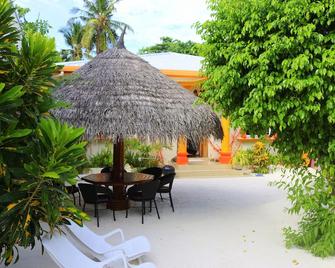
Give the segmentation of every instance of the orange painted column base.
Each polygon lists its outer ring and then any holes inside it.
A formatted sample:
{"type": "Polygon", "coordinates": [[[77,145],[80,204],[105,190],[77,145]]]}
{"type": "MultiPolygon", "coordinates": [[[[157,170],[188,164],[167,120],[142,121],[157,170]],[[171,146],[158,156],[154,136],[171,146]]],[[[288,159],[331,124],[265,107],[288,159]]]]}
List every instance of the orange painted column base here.
{"type": "Polygon", "coordinates": [[[231,152],[227,152],[227,153],[220,152],[219,163],[226,164],[230,164],[232,159],[232,155],[231,152]]]}
{"type": "Polygon", "coordinates": [[[178,152],[177,157],[176,163],[179,165],[184,165],[188,164],[188,159],[187,154],[183,153],[179,153],[178,152]]]}
{"type": "Polygon", "coordinates": [[[183,137],[179,137],[178,142],[178,147],[176,163],[179,165],[184,165],[188,164],[187,147],[187,140],[186,138],[182,136],[183,137]]]}
{"type": "Polygon", "coordinates": [[[221,143],[221,147],[219,159],[218,158],[219,163],[224,164],[230,164],[232,159],[231,149],[230,140],[230,121],[227,119],[222,117],[221,120],[221,124],[224,135],[223,139],[221,143]]]}

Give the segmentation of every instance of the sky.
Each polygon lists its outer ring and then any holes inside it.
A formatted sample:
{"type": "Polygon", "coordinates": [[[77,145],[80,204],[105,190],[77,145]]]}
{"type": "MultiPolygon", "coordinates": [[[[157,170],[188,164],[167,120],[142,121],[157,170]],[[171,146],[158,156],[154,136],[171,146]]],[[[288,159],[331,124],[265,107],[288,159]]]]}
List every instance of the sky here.
{"type": "MultiPolygon", "coordinates": [[[[202,22],[210,18],[209,12],[207,9],[206,0],[124,0],[116,4],[116,9],[115,19],[129,24],[133,28],[134,33],[129,32],[125,38],[125,46],[132,52],[137,53],[140,48],[152,45],[160,42],[160,36],[168,36],[185,41],[189,40],[200,42],[201,38],[197,35],[195,29],[191,26],[198,21],[202,22]]],[[[28,20],[34,20],[38,17],[47,20],[52,27],[50,31],[50,35],[56,38],[57,49],[67,48],[63,37],[59,30],[66,25],[67,20],[75,15],[71,13],[71,8],[76,7],[82,8],[83,4],[83,0],[15,0],[14,2],[23,7],[28,7],[31,11],[27,17],[28,20]]]]}

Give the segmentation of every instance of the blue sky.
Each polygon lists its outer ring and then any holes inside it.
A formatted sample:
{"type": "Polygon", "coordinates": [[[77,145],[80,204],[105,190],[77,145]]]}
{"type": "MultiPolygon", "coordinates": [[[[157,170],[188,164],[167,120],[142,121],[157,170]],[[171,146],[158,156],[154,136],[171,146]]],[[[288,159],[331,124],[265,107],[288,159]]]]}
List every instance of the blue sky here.
{"type": "MultiPolygon", "coordinates": [[[[158,43],[161,36],[168,36],[185,41],[190,40],[200,42],[200,37],[196,35],[195,30],[192,26],[196,21],[204,21],[209,18],[209,12],[206,5],[206,0],[123,0],[117,4],[117,10],[115,19],[128,23],[134,29],[134,33],[127,33],[125,40],[126,47],[131,51],[136,53],[139,48],[158,43]]],[[[62,34],[58,32],[60,28],[64,27],[68,19],[73,16],[70,11],[73,7],[82,7],[82,0],[15,0],[15,3],[23,7],[28,7],[31,11],[28,17],[29,20],[35,20],[39,15],[41,19],[46,19],[52,27],[50,35],[56,38],[57,49],[66,48],[62,34]]]]}

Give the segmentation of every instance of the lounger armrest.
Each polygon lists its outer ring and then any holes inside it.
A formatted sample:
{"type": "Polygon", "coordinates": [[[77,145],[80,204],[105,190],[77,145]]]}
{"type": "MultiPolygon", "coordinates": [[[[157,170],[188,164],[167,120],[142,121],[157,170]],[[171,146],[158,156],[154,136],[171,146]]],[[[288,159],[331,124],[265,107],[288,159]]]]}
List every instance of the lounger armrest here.
{"type": "MultiPolygon", "coordinates": [[[[100,262],[101,266],[101,267],[105,267],[105,265],[107,265],[116,260],[117,260],[121,259],[123,263],[123,267],[126,268],[128,268],[128,263],[126,259],[123,251],[121,250],[116,250],[118,251],[114,251],[115,255],[113,255],[113,257],[107,259],[100,262]]],[[[112,267],[111,265],[110,267],[112,267]]]]}
{"type": "Polygon", "coordinates": [[[113,230],[113,231],[108,233],[104,235],[101,236],[105,239],[106,239],[114,235],[119,234],[120,234],[120,236],[123,242],[125,240],[124,235],[122,230],[118,228],[118,229],[113,230]]]}

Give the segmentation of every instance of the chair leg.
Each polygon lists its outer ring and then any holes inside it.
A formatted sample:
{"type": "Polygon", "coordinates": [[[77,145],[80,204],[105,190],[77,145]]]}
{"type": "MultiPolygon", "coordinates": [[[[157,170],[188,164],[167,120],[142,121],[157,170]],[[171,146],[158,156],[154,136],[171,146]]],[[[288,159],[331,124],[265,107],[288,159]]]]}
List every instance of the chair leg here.
{"type": "Polygon", "coordinates": [[[170,203],[173,211],[174,213],[174,207],[172,199],[171,192],[169,192],[170,203]]]}
{"type": "Polygon", "coordinates": [[[83,207],[83,211],[85,211],[86,205],[86,203],[84,201],[83,207]]]}
{"type": "Polygon", "coordinates": [[[75,195],[76,194],[72,193],[74,205],[76,205],[76,200],[75,195]]]}
{"type": "Polygon", "coordinates": [[[126,211],[126,218],[128,218],[128,208],[126,211]]]}
{"type": "Polygon", "coordinates": [[[97,218],[97,227],[99,227],[99,214],[97,204],[95,204],[95,211],[96,209],[95,213],[97,218]]]}
{"type": "Polygon", "coordinates": [[[97,217],[97,205],[95,202],[94,207],[94,217],[97,217]]]}
{"type": "Polygon", "coordinates": [[[80,192],[78,192],[79,204],[80,207],[81,205],[81,196],[80,192]]]}
{"type": "Polygon", "coordinates": [[[146,213],[145,200],[144,203],[143,207],[144,211],[144,216],[146,213]]]}
{"type": "Polygon", "coordinates": [[[145,203],[146,202],[142,201],[142,224],[144,224],[144,220],[145,208],[145,203]]]}
{"type": "Polygon", "coordinates": [[[160,192],[160,197],[163,202],[163,198],[161,193],[160,192]]]}
{"type": "Polygon", "coordinates": [[[156,201],[154,198],[153,202],[154,200],[154,206],[155,204],[156,212],[159,220],[160,218],[160,217],[157,206],[156,201]]]}
{"type": "Polygon", "coordinates": [[[150,200],[150,212],[152,212],[152,200],[150,200]]]}
{"type": "Polygon", "coordinates": [[[113,210],[113,217],[114,221],[116,221],[115,212],[115,210],[113,210]]]}

